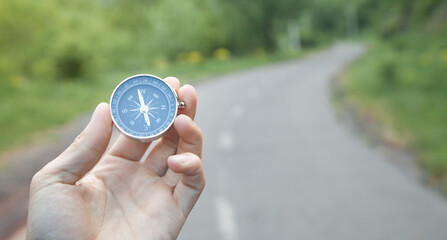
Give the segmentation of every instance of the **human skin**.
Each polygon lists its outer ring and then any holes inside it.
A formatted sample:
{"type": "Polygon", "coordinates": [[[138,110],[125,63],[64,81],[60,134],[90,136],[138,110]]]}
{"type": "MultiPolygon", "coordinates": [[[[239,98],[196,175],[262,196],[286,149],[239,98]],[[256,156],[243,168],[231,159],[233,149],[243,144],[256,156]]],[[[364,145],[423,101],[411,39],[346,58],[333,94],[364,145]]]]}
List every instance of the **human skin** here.
{"type": "Polygon", "coordinates": [[[200,128],[193,122],[197,104],[197,96],[193,86],[186,85],[179,89],[179,80],[170,76],[164,80],[178,92],[179,97],[186,105],[186,109],[180,109],[173,126],[162,139],[158,141],[146,159],[140,160],[151,143],[143,143],[120,136],[111,148],[106,152],[112,132],[112,123],[108,104],[104,103],[99,104],[86,128],[64,152],[34,175],[31,183],[29,209],[27,228],[27,239],[175,239],[200,195],[205,185],[204,171],[201,160],[202,148],[202,136],[200,128]]]}

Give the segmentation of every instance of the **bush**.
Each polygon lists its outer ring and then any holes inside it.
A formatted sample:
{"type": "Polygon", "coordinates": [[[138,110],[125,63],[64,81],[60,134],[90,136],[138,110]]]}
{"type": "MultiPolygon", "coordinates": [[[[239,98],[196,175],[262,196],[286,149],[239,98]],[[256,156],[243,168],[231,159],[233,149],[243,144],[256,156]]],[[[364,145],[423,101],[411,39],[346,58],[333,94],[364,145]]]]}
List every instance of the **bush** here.
{"type": "Polygon", "coordinates": [[[385,89],[395,87],[397,83],[397,66],[396,62],[392,59],[383,59],[378,68],[378,72],[381,80],[385,89]]]}

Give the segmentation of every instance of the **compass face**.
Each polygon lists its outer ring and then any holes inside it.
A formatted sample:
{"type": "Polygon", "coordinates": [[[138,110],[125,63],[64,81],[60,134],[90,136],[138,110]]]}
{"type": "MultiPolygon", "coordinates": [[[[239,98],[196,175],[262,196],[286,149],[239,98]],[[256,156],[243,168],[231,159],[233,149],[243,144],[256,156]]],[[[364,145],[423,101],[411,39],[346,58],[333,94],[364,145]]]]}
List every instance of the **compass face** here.
{"type": "Polygon", "coordinates": [[[123,133],[132,138],[147,141],[151,141],[163,135],[170,127],[173,123],[177,112],[178,106],[177,97],[174,91],[160,78],[150,75],[136,75],[126,79],[116,87],[111,97],[110,104],[112,119],[116,127],[123,133]]]}

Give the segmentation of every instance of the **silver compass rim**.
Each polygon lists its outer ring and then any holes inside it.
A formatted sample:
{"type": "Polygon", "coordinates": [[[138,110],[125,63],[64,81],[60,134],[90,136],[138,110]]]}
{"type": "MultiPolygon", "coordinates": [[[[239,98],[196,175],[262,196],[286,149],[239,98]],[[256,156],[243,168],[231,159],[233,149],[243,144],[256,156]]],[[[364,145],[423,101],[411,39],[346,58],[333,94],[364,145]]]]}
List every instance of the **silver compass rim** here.
{"type": "Polygon", "coordinates": [[[126,78],[117,85],[112,93],[110,98],[109,105],[110,113],[113,124],[120,133],[129,138],[133,140],[137,140],[141,142],[148,142],[156,140],[162,137],[172,126],[175,121],[176,118],[178,113],[178,108],[183,108],[185,107],[185,103],[179,101],[178,95],[177,94],[175,90],[161,78],[157,76],[150,74],[137,74],[126,78]],[[130,79],[137,77],[141,77],[139,76],[144,76],[156,78],[166,84],[166,86],[170,88],[176,100],[176,103],[177,107],[175,108],[175,112],[174,114],[175,116],[171,121],[166,129],[159,133],[155,135],[153,135],[149,137],[142,137],[133,135],[123,130],[117,123],[113,115],[112,114],[112,100],[115,93],[120,86],[130,79]]]}

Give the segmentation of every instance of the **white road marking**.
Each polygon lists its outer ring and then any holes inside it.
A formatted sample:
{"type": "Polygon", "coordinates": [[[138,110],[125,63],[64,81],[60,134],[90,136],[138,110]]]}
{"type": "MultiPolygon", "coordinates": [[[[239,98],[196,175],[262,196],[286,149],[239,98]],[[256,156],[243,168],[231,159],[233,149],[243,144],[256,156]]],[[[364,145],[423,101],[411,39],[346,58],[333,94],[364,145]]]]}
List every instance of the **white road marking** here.
{"type": "Polygon", "coordinates": [[[219,145],[222,149],[226,150],[230,150],[232,149],[234,145],[234,141],[232,136],[230,132],[224,131],[225,132],[221,132],[219,136],[219,145]]]}
{"type": "Polygon", "coordinates": [[[218,196],[215,201],[215,207],[217,218],[218,225],[221,236],[223,240],[235,240],[238,238],[237,233],[234,211],[234,210],[231,204],[222,196],[218,196]]]}
{"type": "Polygon", "coordinates": [[[231,116],[236,119],[240,118],[245,112],[245,108],[241,105],[236,105],[232,107],[231,112],[231,116]]]}

